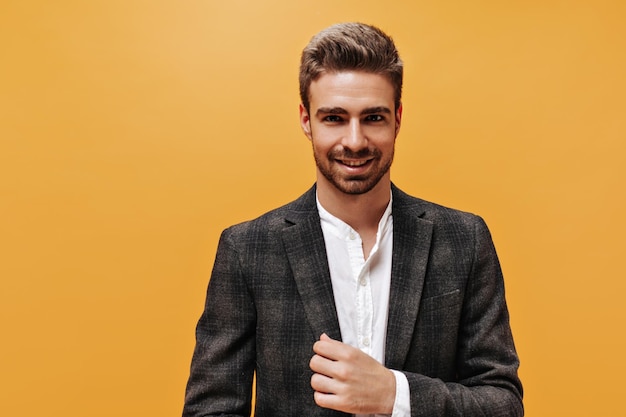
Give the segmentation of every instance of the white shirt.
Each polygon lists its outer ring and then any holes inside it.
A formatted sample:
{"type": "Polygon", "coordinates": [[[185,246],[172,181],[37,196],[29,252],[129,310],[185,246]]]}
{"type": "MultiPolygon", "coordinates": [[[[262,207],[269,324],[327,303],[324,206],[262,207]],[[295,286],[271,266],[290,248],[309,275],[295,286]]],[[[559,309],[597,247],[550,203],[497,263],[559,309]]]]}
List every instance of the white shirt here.
{"type": "MultiPolygon", "coordinates": [[[[384,363],[388,315],[391,274],[393,235],[393,223],[391,213],[391,199],[379,223],[375,243],[367,259],[364,257],[361,237],[353,228],[324,209],[318,199],[317,204],[324,236],[336,308],[343,342],[358,348],[381,363],[384,363]]],[[[410,416],[410,399],[408,381],[403,373],[392,370],[396,379],[396,395],[392,417],[401,417],[410,416]]]]}

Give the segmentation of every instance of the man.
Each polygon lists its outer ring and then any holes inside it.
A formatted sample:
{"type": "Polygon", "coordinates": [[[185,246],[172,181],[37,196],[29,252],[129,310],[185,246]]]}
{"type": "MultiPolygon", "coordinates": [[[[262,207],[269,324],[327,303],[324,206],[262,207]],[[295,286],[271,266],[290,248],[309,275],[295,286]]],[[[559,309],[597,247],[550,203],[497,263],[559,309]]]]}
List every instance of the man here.
{"type": "Polygon", "coordinates": [[[401,122],[402,63],[391,38],[376,28],[361,24],[339,24],[318,33],[303,51],[300,72],[300,121],[305,134],[311,142],[317,167],[317,183],[299,199],[249,222],[226,229],[221,236],[208,291],[205,309],[197,328],[197,340],[185,399],[184,416],[249,416],[251,411],[253,378],[256,374],[255,415],[296,417],[354,415],[435,416],[523,416],[521,384],[517,376],[518,360],[511,334],[501,271],[488,229],[481,218],[410,197],[392,184],[389,171],[401,122]]]}

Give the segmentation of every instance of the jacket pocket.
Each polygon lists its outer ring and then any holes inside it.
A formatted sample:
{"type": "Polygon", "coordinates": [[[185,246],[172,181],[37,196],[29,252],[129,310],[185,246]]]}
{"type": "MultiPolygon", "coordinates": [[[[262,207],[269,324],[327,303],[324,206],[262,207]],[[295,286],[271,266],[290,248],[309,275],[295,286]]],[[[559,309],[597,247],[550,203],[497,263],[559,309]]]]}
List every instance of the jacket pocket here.
{"type": "Polygon", "coordinates": [[[456,289],[456,290],[435,296],[430,297],[422,299],[420,309],[422,312],[438,310],[441,309],[446,308],[460,304],[462,299],[460,289],[456,289]]]}

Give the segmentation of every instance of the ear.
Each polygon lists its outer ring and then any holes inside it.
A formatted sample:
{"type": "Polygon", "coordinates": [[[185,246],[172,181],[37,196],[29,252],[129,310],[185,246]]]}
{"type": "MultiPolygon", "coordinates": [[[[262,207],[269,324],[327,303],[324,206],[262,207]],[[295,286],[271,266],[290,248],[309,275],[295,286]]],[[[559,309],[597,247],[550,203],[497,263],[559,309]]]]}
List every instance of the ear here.
{"type": "Polygon", "coordinates": [[[312,140],[311,130],[310,117],[308,112],[302,103],[299,107],[300,123],[304,133],[309,139],[310,140],[312,140]]]}
{"type": "Polygon", "coordinates": [[[395,135],[397,136],[399,132],[401,124],[402,115],[403,109],[402,103],[401,102],[396,111],[395,118],[396,119],[395,122],[396,123],[395,128],[395,135]]]}

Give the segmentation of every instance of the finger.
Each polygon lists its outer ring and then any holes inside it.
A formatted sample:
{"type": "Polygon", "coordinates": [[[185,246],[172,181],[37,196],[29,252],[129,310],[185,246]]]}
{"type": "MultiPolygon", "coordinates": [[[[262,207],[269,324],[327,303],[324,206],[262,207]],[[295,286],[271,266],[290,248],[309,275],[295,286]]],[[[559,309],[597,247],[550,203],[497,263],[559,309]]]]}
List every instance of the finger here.
{"type": "Polygon", "coordinates": [[[341,342],[333,339],[329,337],[325,334],[322,334],[319,341],[315,342],[313,346],[314,352],[329,359],[334,360],[339,360],[344,352],[349,346],[341,342]]]}
{"type": "Polygon", "coordinates": [[[331,343],[336,340],[331,338],[325,333],[323,333],[320,337],[320,339],[314,343],[314,351],[316,351],[316,353],[320,353],[315,349],[319,349],[321,345],[322,347],[326,344],[330,342],[331,343]]]}
{"type": "Polygon", "coordinates": [[[318,373],[314,373],[311,378],[310,384],[314,391],[327,394],[336,394],[337,385],[333,380],[333,379],[326,376],[318,373]]]}
{"type": "Polygon", "coordinates": [[[335,364],[335,362],[329,359],[319,355],[314,355],[311,359],[309,364],[310,368],[313,372],[321,374],[331,378],[335,376],[333,371],[335,364]]]}
{"type": "Polygon", "coordinates": [[[314,400],[317,405],[323,408],[337,409],[334,408],[336,401],[336,395],[322,392],[318,391],[314,391],[314,400]]]}
{"type": "Polygon", "coordinates": [[[350,404],[346,399],[339,395],[338,395],[316,391],[314,393],[314,400],[317,405],[321,407],[352,414],[357,411],[351,409],[350,404]]]}

